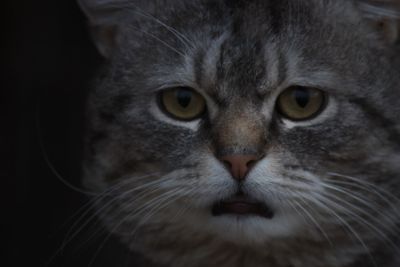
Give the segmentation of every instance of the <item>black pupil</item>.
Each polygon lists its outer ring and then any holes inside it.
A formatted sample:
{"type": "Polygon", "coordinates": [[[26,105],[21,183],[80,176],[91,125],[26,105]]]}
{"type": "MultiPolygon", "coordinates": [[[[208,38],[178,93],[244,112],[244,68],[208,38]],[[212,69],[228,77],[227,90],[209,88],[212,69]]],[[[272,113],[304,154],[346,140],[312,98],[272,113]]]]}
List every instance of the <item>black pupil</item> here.
{"type": "Polygon", "coordinates": [[[294,90],[294,97],[297,103],[301,108],[305,108],[308,104],[310,100],[310,94],[308,90],[303,88],[298,88],[294,90]]]}
{"type": "Polygon", "coordinates": [[[177,90],[176,94],[177,100],[180,106],[184,107],[182,108],[187,108],[191,102],[193,93],[189,90],[181,89],[179,90],[177,90]]]}

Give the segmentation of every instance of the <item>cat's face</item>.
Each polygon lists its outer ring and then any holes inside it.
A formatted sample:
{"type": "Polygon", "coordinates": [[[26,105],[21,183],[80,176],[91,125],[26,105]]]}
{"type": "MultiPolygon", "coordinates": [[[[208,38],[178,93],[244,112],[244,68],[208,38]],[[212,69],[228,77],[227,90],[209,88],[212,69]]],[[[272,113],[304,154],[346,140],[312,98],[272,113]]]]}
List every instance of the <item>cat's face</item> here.
{"type": "Polygon", "coordinates": [[[394,195],[400,188],[398,162],[398,122],[400,89],[395,46],[371,26],[351,1],[261,1],[175,1],[150,1],[146,3],[130,4],[115,18],[119,27],[115,32],[114,47],[108,50],[109,64],[90,99],[85,180],[87,186],[100,192],[107,191],[107,196],[98,200],[101,216],[112,230],[123,235],[130,235],[149,228],[149,235],[157,235],[157,229],[184,231],[212,236],[237,243],[260,243],[278,239],[295,238],[325,241],[336,237],[353,239],[360,235],[363,240],[390,238],[391,224],[395,222],[394,195]]]}

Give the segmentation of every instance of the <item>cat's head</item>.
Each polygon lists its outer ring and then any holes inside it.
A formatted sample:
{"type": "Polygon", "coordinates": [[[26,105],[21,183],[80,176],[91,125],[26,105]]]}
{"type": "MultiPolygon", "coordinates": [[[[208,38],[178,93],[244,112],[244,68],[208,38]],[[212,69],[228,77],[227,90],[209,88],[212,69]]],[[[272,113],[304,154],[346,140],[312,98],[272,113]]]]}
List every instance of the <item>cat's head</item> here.
{"type": "Polygon", "coordinates": [[[214,236],[236,242],[261,242],[277,238],[296,238],[323,240],[328,236],[348,236],[353,239],[355,232],[369,232],[365,242],[386,235],[396,220],[394,194],[400,190],[400,177],[398,168],[400,95],[398,31],[394,8],[371,1],[271,0],[235,1],[214,0],[172,1],[81,0],[81,4],[90,17],[100,51],[108,58],[108,63],[90,97],[89,106],[85,185],[98,192],[107,192],[99,197],[100,215],[115,232],[128,235],[146,228],[153,234],[172,229],[214,236]]]}

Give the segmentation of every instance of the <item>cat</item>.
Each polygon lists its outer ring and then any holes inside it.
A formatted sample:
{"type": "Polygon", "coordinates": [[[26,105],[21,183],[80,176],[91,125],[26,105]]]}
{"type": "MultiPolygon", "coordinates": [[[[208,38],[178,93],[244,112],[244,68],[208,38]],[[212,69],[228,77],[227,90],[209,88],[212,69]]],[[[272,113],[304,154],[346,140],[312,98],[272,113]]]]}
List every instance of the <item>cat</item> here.
{"type": "Polygon", "coordinates": [[[398,1],[327,0],[79,0],[80,5],[89,19],[95,43],[107,62],[99,74],[89,98],[83,185],[97,194],[94,200],[98,216],[105,227],[133,252],[139,254],[146,262],[143,266],[206,267],[396,267],[400,266],[399,246],[400,148],[400,48],[398,40],[399,6],[398,1]]]}

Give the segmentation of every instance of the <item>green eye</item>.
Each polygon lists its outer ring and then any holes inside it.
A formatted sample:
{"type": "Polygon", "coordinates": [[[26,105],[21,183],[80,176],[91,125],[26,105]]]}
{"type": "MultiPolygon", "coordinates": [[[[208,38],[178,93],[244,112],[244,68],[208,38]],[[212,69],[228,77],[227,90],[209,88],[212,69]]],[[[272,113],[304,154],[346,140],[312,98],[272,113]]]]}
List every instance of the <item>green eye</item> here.
{"type": "Polygon", "coordinates": [[[201,116],[205,112],[206,108],[206,103],[204,98],[200,94],[189,88],[185,87],[180,87],[171,89],[160,92],[160,100],[162,108],[166,113],[174,118],[181,120],[188,121],[196,119],[201,116]]]}
{"type": "Polygon", "coordinates": [[[298,86],[294,86],[296,87],[291,87],[282,92],[277,101],[277,108],[281,115],[291,120],[297,121],[310,119],[314,117],[320,113],[325,106],[326,96],[324,92],[318,89],[298,86]]]}

